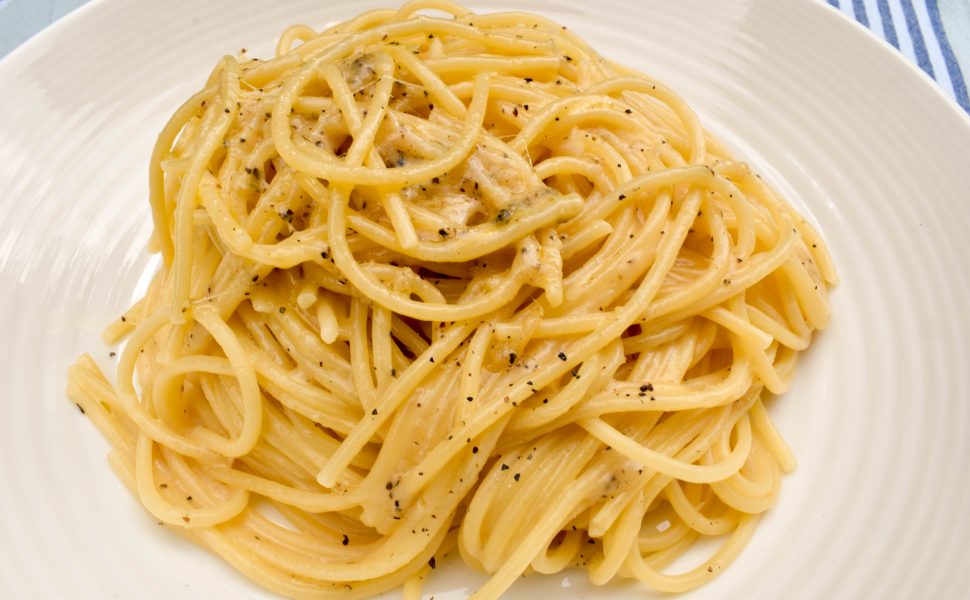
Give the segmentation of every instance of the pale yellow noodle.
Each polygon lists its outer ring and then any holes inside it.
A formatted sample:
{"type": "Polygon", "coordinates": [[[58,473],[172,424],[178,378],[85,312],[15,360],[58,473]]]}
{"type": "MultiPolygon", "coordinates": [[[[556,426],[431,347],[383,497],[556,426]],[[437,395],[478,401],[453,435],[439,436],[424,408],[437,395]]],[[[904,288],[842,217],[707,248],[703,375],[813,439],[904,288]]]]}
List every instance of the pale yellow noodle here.
{"type": "Polygon", "coordinates": [[[86,354],[69,371],[68,393],[111,443],[110,464],[156,520],[217,553],[258,584],[281,595],[304,598],[363,598],[402,586],[406,598],[417,598],[431,569],[449,552],[492,576],[474,597],[496,599],[523,574],[585,567],[594,585],[631,577],[656,590],[679,593],[704,584],[735,560],[796,462],[765,411],[767,397],[790,387],[797,356],[831,317],[827,291],[837,277],[820,235],[767,185],[712,138],[683,99],[661,83],[603,59],[577,35],[539,16],[516,13],[475,14],[446,0],[422,0],[391,10],[371,11],[321,32],[301,24],[284,31],[272,60],[224,57],[201,90],[178,109],[159,136],[150,164],[151,245],[163,261],[146,294],[105,332],[107,342],[125,339],[113,385],[86,354]],[[664,570],[698,541],[726,535],[713,555],[678,575],[664,570]]]}

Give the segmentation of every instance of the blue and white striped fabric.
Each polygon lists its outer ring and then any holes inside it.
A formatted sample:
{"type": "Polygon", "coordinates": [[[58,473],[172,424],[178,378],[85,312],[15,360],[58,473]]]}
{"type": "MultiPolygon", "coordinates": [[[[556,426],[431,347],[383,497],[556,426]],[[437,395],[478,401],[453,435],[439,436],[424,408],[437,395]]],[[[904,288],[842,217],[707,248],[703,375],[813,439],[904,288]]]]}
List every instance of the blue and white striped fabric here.
{"type": "Polygon", "coordinates": [[[964,0],[826,0],[829,4],[866,27],[893,46],[936,81],[965,110],[970,113],[970,98],[967,86],[970,73],[970,3],[964,0]]]}

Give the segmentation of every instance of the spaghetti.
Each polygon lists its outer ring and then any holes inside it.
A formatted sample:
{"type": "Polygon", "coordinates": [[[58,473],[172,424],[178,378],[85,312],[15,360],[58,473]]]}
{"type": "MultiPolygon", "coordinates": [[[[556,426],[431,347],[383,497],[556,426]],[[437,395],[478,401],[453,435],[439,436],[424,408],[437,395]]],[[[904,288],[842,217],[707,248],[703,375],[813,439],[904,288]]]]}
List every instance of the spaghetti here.
{"type": "Polygon", "coordinates": [[[798,354],[829,318],[827,288],[837,277],[822,241],[809,224],[706,132],[683,100],[661,83],[605,60],[567,29],[530,14],[475,14],[449,2],[427,0],[367,13],[319,33],[302,25],[286,30],[271,61],[224,57],[202,90],[180,107],[158,137],[149,172],[154,246],[164,261],[144,297],[107,330],[108,342],[126,341],[113,385],[86,354],[70,370],[68,392],[111,442],[110,464],[154,517],[217,553],[263,587],[294,598],[366,597],[401,585],[413,596],[437,558],[456,550],[466,563],[492,575],[475,597],[496,598],[522,574],[584,567],[595,584],[635,577],[654,589],[677,592],[703,585],[734,559],[778,494],[780,478],[795,462],[766,415],[762,397],[788,389],[798,354]],[[663,570],[701,538],[727,535],[725,543],[703,563],[679,575],[663,570]],[[446,17],[421,16],[430,8],[446,17]]]}

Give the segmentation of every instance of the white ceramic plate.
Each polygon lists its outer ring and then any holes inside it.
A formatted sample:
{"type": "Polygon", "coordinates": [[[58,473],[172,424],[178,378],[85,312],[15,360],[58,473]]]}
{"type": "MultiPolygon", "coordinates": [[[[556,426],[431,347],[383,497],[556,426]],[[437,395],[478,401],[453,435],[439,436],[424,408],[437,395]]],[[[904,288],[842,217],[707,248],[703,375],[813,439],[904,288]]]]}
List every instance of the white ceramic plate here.
{"type": "MultiPolygon", "coordinates": [[[[970,437],[969,320],[962,306],[970,296],[967,262],[970,258],[970,120],[924,76],[890,49],[819,1],[647,2],[534,1],[473,3],[473,9],[521,8],[549,15],[574,29],[606,55],[659,77],[684,94],[712,130],[723,137],[821,227],[844,279],[834,294],[834,322],[802,360],[794,389],[771,408],[801,467],[783,482],[783,494],[735,565],[690,598],[956,597],[970,588],[967,558],[970,437]]],[[[150,230],[145,170],[154,136],[177,104],[197,88],[220,56],[246,47],[253,56],[269,56],[277,33],[296,20],[319,27],[377,3],[371,2],[296,0],[270,3],[98,0],[53,26],[0,62],[0,530],[0,596],[11,598],[190,598],[267,596],[219,560],[155,524],[116,480],[104,460],[106,444],[64,396],[65,368],[86,349],[111,366],[98,332],[128,304],[155,265],[143,249],[150,230]]],[[[657,598],[637,585],[590,586],[582,573],[519,580],[507,597],[520,599],[553,592],[560,597],[657,598]]],[[[427,591],[440,598],[464,598],[482,579],[456,566],[438,570],[427,591]]]]}

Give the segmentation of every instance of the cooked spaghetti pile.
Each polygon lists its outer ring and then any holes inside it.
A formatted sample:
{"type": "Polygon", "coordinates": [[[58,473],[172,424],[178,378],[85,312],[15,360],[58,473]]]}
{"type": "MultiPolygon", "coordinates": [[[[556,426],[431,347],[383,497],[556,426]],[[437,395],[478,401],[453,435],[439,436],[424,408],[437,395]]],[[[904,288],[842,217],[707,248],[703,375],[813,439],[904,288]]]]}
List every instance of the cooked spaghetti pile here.
{"type": "Polygon", "coordinates": [[[437,557],[456,549],[465,562],[492,575],[476,597],[496,598],[522,574],[582,566],[597,585],[622,576],[668,592],[690,589],[711,579],[735,558],[795,463],[766,415],[763,398],[788,389],[798,354],[829,318],[827,287],[836,277],[822,241],[803,218],[705,132],[689,107],[665,85],[605,60],[568,30],[532,14],[472,14],[455,4],[421,2],[365,14],[320,33],[301,25],[285,31],[273,60],[222,59],[202,90],[180,107],[160,135],[150,166],[154,245],[164,262],[144,297],[107,330],[109,341],[126,340],[113,385],[86,355],[71,370],[69,393],[112,443],[111,463],[154,518],[204,544],[264,587],[294,597],[363,597],[402,585],[413,595],[437,557]],[[684,574],[662,571],[700,538],[730,534],[710,558],[684,574]],[[451,13],[445,18],[418,15],[429,6],[451,13]]]}

